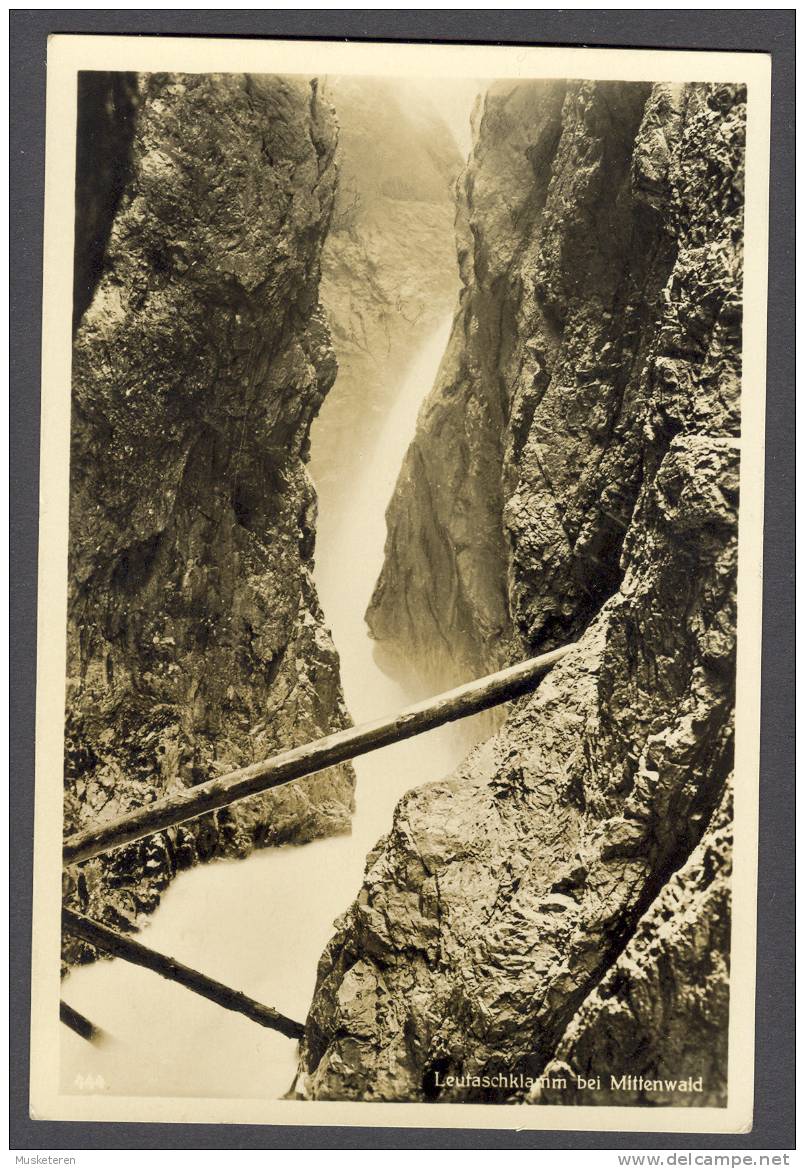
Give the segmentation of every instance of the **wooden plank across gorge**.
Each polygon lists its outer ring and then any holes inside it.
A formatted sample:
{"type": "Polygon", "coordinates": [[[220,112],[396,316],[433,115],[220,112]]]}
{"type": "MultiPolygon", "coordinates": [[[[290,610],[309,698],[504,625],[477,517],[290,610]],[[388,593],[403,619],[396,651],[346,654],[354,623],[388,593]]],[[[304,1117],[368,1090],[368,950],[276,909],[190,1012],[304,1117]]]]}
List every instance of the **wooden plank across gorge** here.
{"type": "Polygon", "coordinates": [[[339,763],[512,700],[533,689],[543,675],[573,647],[566,645],[420,702],[391,717],[352,727],[178,792],[134,810],[114,820],[93,825],[64,840],[63,858],[65,865],[74,864],[223,807],[241,799],[287,784],[339,763]]]}
{"type": "MultiPolygon", "coordinates": [[[[304,1032],[304,1025],[289,1018],[277,1011],[169,957],[147,947],[141,943],[75,911],[65,908],[62,912],[62,923],[65,931],[104,952],[150,970],[171,981],[177,982],[197,994],[227,1009],[241,1014],[262,1026],[275,1030],[292,1039],[300,1039],[304,1032]]],[[[72,1025],[64,1016],[62,1011],[62,1019],[72,1025]]]]}
{"type": "Polygon", "coordinates": [[[59,1010],[61,1022],[87,1041],[94,1042],[102,1038],[103,1032],[87,1018],[64,1001],[60,999],[59,1010]]]}

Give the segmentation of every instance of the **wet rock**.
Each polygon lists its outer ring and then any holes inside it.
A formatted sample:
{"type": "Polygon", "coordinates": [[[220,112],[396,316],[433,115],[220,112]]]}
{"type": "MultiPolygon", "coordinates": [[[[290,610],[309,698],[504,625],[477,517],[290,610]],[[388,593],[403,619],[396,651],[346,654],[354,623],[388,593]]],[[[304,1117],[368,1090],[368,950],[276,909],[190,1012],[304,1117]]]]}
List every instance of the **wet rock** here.
{"type": "MultiPolygon", "coordinates": [[[[102,274],[75,338],[73,373],[65,827],[67,833],[346,725],[335,651],[323,624],[311,574],[317,502],[303,462],[309,426],[336,374],[333,351],[318,297],[321,251],[334,202],[336,127],[330,110],[307,81],[275,77],[147,75],[136,80],[136,116],[123,189],[109,233],[102,274]]],[[[73,894],[88,914],[132,923],[153,908],[170,876],[201,858],[245,855],[256,845],[305,840],[349,829],[353,773],[343,766],[133,845],[83,866],[73,894]]]]}
{"type": "MultiPolygon", "coordinates": [[[[634,944],[642,955],[667,898],[688,897],[688,924],[668,936],[662,1002],[678,1002],[678,1016],[634,1009],[625,1028],[634,1048],[657,1053],[665,1040],[693,1068],[697,1050],[726,1042],[726,928],[721,879],[699,880],[711,844],[700,845],[708,823],[718,830],[733,753],[744,92],[736,87],[693,85],[671,92],[626,83],[526,83],[495,85],[486,102],[464,181],[463,302],[439,385],[423,413],[392,504],[386,562],[370,618],[375,632],[423,654],[423,670],[484,669],[574,636],[578,644],[450,778],[411,791],[396,808],[393,827],[370,858],[363,886],[323,956],[302,1050],[297,1092],[308,1099],[519,1100],[508,1088],[475,1086],[472,1076],[537,1075],[554,1059],[603,1061],[611,1019],[595,1007],[597,988],[634,944]],[[690,931],[721,947],[705,970],[690,931]],[[696,1031],[697,979],[703,979],[708,1025],[696,1031]],[[360,992],[340,993],[350,971],[360,969],[360,992]],[[571,1022],[586,1020],[577,1050],[571,1022]],[[465,1080],[439,1090],[447,1074],[465,1080]]],[[[710,1101],[722,1091],[713,1072],[710,1101]]]]}

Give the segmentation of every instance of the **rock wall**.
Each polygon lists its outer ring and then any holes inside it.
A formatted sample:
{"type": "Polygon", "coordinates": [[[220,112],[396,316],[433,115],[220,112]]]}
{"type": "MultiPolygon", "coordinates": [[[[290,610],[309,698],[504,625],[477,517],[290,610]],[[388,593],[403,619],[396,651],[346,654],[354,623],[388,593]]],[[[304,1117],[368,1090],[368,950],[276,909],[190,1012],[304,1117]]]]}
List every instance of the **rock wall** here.
{"type": "Polygon", "coordinates": [[[74,332],[91,301],[103,271],[105,252],[115,215],[130,176],[131,153],[139,94],[137,74],[123,72],[81,71],[78,76],[76,148],[74,279],[73,284],[73,326],[74,332]]]}
{"type": "Polygon", "coordinates": [[[663,1042],[708,1076],[702,1096],[673,1103],[723,1102],[727,1013],[727,828],[721,805],[732,764],[745,94],[733,86],[498,82],[487,96],[463,187],[462,304],[442,380],[422,417],[389,516],[387,559],[371,616],[374,632],[423,655],[423,669],[447,669],[428,649],[440,639],[458,661],[479,669],[575,637],[577,645],[450,778],[412,790],[398,805],[391,830],[368,858],[364,885],[322,958],[302,1052],[297,1093],[318,1099],[521,1101],[517,1091],[484,1083],[484,1076],[538,1075],[555,1059],[605,1075],[616,1069],[608,1041],[618,1005],[617,1042],[655,1066],[663,1042]],[[639,995],[650,983],[654,938],[669,952],[660,978],[667,1015],[639,995]],[[686,899],[686,918],[671,932],[657,926],[676,895],[686,899]]]}
{"type": "MultiPolygon", "coordinates": [[[[311,576],[317,502],[304,464],[310,423],[336,375],[335,359],[318,297],[321,252],[334,201],[336,126],[314,83],[278,77],[149,75],[136,78],[127,116],[136,108],[129,155],[115,163],[128,180],[116,200],[99,281],[77,331],[73,357],[65,829],[67,833],[346,725],[336,654],[324,626],[311,576]]],[[[78,907],[127,929],[158,903],[160,891],[177,870],[216,855],[245,855],[256,845],[304,840],[349,829],[354,774],[345,765],[94,860],[68,876],[66,895],[78,907]]],[[[77,243],[99,231],[93,207],[112,205],[102,189],[85,202],[90,223],[79,221],[77,243]]],[[[115,112],[102,88],[84,121],[105,123],[115,112]]],[[[108,168],[99,166],[95,182],[104,184],[108,168]]],[[[67,958],[87,956],[72,943],[67,958]]]]}
{"type": "MultiPolygon", "coordinates": [[[[405,462],[390,513],[386,563],[367,619],[378,640],[416,658],[437,683],[448,685],[521,655],[523,649],[558,645],[583,629],[618,580],[620,547],[639,487],[641,446],[637,421],[644,395],[643,368],[657,321],[658,298],[673,265],[674,242],[644,195],[636,137],[650,89],[647,85],[497,84],[486,97],[477,143],[462,182],[460,259],[463,285],[460,309],[441,375],[405,462]]],[[[678,130],[678,91],[663,92],[669,108],[662,131],[671,138],[678,130]]]]}
{"type": "Polygon", "coordinates": [[[338,363],[338,378],[326,402],[313,451],[311,469],[317,484],[325,484],[331,497],[349,496],[350,472],[360,461],[387,415],[408,364],[454,305],[459,282],[454,240],[455,188],[463,161],[450,130],[426,97],[401,80],[389,81],[377,78],[326,78],[322,90],[334,108],[339,127],[337,158],[339,181],[331,228],[323,250],[321,297],[331,329],[338,363]]]}
{"type": "Polygon", "coordinates": [[[536,1088],[528,1099],[530,1103],[631,1106],[688,1105],[723,1107],[727,1102],[725,1071],[728,1054],[726,1021],[729,1010],[730,892],[732,833],[731,791],[728,786],[706,834],[683,867],[672,876],[639,924],[628,945],[574,1017],[544,1073],[546,1080],[565,1079],[569,1089],[536,1088]],[[700,1085],[689,1093],[666,1088],[645,1089],[638,1081],[651,1081],[698,1080],[700,1085]],[[588,1084],[600,1078],[600,1086],[578,1090],[579,1076],[588,1084]],[[627,1075],[632,1081],[613,1087],[611,1076],[620,1081],[627,1075]]]}

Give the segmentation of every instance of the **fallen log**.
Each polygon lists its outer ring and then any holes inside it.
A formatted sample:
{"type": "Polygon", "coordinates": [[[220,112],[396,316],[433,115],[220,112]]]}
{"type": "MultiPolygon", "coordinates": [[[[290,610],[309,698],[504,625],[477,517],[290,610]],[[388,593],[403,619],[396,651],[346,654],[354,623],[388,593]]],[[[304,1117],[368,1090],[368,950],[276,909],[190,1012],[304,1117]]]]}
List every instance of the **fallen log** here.
{"type": "Polygon", "coordinates": [[[438,695],[406,709],[399,714],[338,732],[168,796],[127,813],[115,820],[93,825],[67,838],[63,847],[64,865],[75,864],[248,797],[294,781],[337,764],[514,699],[534,688],[541,677],[570,650],[571,645],[567,645],[438,695]]]}
{"type": "Polygon", "coordinates": [[[65,907],[62,912],[62,923],[65,931],[106,953],[150,970],[169,980],[177,983],[224,1008],[241,1014],[264,1027],[275,1030],[292,1039],[300,1039],[305,1031],[303,1025],[227,986],[106,926],[65,907]]]}
{"type": "Polygon", "coordinates": [[[80,1036],[90,1042],[97,1041],[103,1037],[103,1032],[82,1014],[61,1000],[59,1006],[59,1014],[61,1022],[80,1036]]]}

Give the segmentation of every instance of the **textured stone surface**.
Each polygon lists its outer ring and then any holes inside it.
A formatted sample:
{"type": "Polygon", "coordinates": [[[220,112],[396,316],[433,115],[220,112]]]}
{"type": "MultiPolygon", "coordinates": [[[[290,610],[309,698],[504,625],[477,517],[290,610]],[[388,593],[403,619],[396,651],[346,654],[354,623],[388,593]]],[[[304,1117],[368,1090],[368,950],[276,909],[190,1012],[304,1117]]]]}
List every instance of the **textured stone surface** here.
{"type": "MultiPolygon", "coordinates": [[[[335,377],[335,361],[318,297],[321,249],[333,205],[335,126],[331,111],[307,81],[274,77],[149,75],[140,78],[128,180],[108,240],[102,276],[76,336],[73,369],[65,830],[74,830],[346,724],[335,651],[324,628],[311,574],[317,501],[303,463],[310,422],[335,377]]],[[[354,776],[347,765],[92,861],[67,880],[71,903],[126,928],[150,910],[177,869],[214,855],[244,855],[257,844],[304,840],[349,828],[354,776]]]]}
{"type": "MultiPolygon", "coordinates": [[[[464,187],[468,234],[461,256],[465,288],[445,377],[424,414],[392,508],[389,553],[371,621],[376,633],[415,647],[439,636],[457,659],[483,666],[580,633],[578,645],[451,778],[411,791],[398,805],[392,829],[370,856],[363,888],[322,958],[296,1089],[307,1098],[502,1099],[507,1093],[466,1087],[438,1090],[437,1076],[538,1071],[553,1058],[572,1019],[620,957],[645,915],[697,846],[722,797],[732,761],[739,417],[744,94],[730,86],[657,87],[586,83],[501,83],[488,96],[464,187]],[[409,556],[432,566],[412,597],[409,556]],[[408,609],[402,618],[394,589],[408,581],[408,609]],[[481,553],[460,535],[474,518],[481,553]]],[[[668,964],[666,993],[693,1002],[688,980],[706,976],[684,960],[680,934],[678,962],[668,964]]],[[[718,939],[723,901],[691,893],[696,928],[718,939]]],[[[726,995],[714,979],[707,1040],[726,1029],[726,995]]],[[[658,1044],[657,1019],[634,1013],[631,1041],[658,1044]]],[[[708,1099],[720,1099],[726,1067],[712,1063],[708,1099]]]]}
{"type": "Polygon", "coordinates": [[[544,1074],[546,1078],[563,1077],[571,1090],[536,1089],[529,1103],[563,1104],[724,1106],[726,1102],[727,1020],[729,1009],[730,893],[732,834],[732,809],[729,787],[705,835],[682,869],[673,875],[641,921],[627,947],[574,1017],[544,1074]],[[701,1080],[701,1091],[685,1092],[612,1086],[610,1076],[620,1079],[626,1075],[652,1081],[701,1080]],[[587,1084],[598,1079],[600,1089],[573,1090],[581,1076],[587,1084]]]}
{"type": "Polygon", "coordinates": [[[643,206],[631,182],[632,149],[649,87],[554,82],[538,84],[498,83],[486,98],[476,147],[462,182],[462,304],[440,381],[424,412],[417,439],[407,458],[390,515],[389,552],[369,620],[376,637],[414,650],[442,682],[518,655],[522,644],[534,647],[560,642],[584,627],[617,580],[620,544],[639,483],[640,442],[635,424],[647,335],[645,324],[669,272],[674,252],[657,216],[643,206]],[[427,571],[411,572],[410,560],[421,557],[427,571]],[[395,582],[408,582],[403,605],[395,582]]]}

